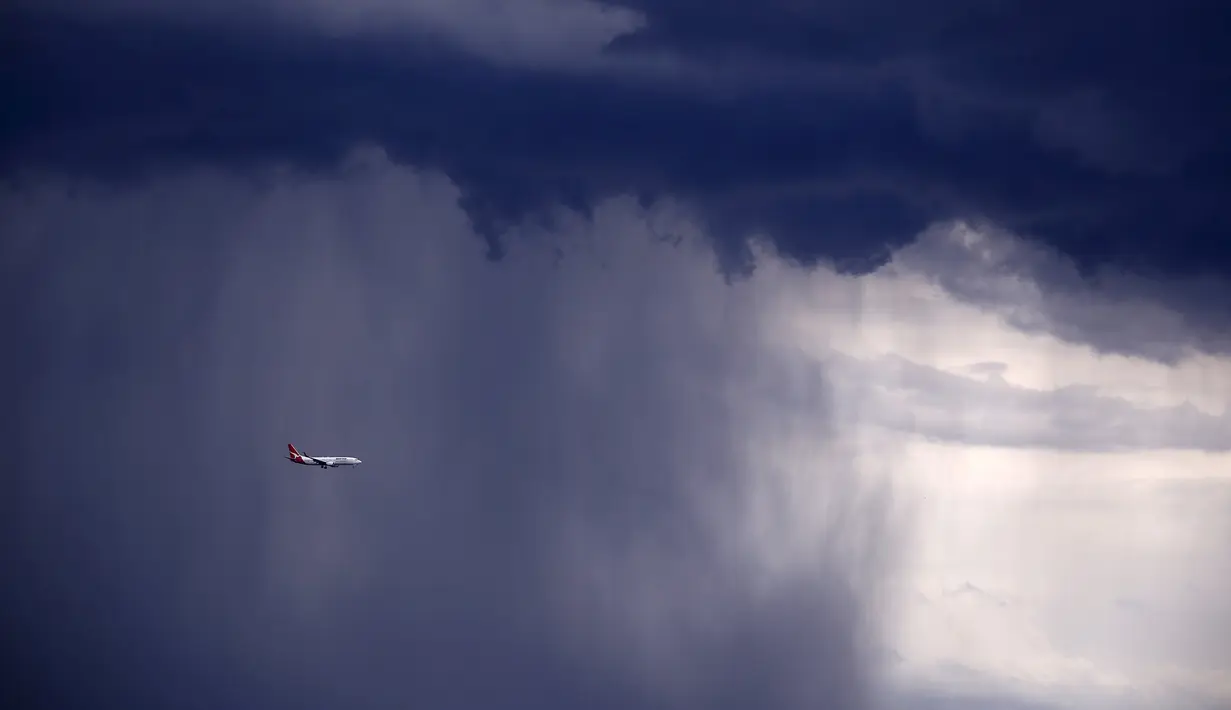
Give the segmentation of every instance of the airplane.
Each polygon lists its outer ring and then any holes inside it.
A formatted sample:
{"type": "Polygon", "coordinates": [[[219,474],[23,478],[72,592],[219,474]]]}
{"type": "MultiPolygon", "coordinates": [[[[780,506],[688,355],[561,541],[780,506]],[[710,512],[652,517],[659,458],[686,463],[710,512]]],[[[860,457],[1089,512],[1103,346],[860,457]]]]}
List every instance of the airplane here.
{"type": "Polygon", "coordinates": [[[344,466],[357,466],[363,462],[359,459],[354,457],[336,456],[310,456],[304,453],[299,452],[293,445],[288,443],[288,447],[290,454],[286,458],[296,463],[306,465],[315,465],[325,468],[344,466]]]}

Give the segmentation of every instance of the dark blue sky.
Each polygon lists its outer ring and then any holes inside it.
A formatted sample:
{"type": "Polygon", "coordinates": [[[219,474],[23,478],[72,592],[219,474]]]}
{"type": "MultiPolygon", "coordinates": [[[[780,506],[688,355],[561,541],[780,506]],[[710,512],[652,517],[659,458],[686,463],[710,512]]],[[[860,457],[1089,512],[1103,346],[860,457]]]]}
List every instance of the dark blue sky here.
{"type": "MultiPolygon", "coordinates": [[[[587,213],[605,198],[678,202],[699,216],[725,269],[749,267],[748,235],[764,232],[788,259],[867,272],[937,219],[985,220],[1060,251],[1086,268],[1126,268],[1173,285],[1194,274],[1217,277],[1199,289],[1146,292],[1212,329],[1226,320],[1231,137],[1231,8],[1215,2],[844,1],[823,3],[650,0],[615,3],[644,17],[641,27],[593,50],[568,44],[579,22],[524,2],[537,38],[508,49],[476,28],[492,26],[466,2],[433,33],[400,16],[365,32],[331,19],[299,23],[296,4],[99,2],[9,3],[0,11],[0,171],[7,331],[13,336],[4,380],[10,453],[3,519],[5,696],[13,707],[309,708],[313,707],[872,708],[863,620],[894,547],[894,520],[854,498],[850,461],[835,453],[832,499],[851,507],[835,546],[809,562],[807,574],[761,598],[750,592],[719,524],[759,468],[737,444],[748,423],[724,386],[771,412],[767,430],[809,427],[823,441],[834,425],[824,382],[806,387],[760,347],[754,309],[696,285],[694,270],[629,248],[572,271],[516,255],[529,223],[571,234],[557,207],[587,213]],[[359,456],[368,463],[354,479],[308,476],[277,461],[289,439],[308,452],[359,456]],[[380,146],[390,162],[353,160],[356,146],[380,146]]],[[[1080,322],[1061,336],[1105,344],[1097,323],[1080,322]]]]}

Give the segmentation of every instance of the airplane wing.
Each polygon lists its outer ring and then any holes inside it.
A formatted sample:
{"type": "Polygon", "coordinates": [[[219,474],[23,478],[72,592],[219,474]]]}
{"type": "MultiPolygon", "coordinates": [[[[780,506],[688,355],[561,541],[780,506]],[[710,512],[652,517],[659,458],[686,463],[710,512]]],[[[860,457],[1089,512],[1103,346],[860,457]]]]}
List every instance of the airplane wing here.
{"type": "Polygon", "coordinates": [[[310,460],[315,462],[320,465],[325,466],[329,466],[329,463],[320,459],[315,458],[305,454],[303,454],[303,457],[310,460]]]}

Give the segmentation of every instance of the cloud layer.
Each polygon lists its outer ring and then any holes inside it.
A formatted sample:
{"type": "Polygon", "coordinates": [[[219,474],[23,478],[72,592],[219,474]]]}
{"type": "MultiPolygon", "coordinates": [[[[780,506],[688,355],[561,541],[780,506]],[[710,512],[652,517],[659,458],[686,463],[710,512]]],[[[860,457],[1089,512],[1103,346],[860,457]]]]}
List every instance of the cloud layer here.
{"type": "Polygon", "coordinates": [[[1,604],[31,701],[99,697],[168,705],[190,695],[231,706],[402,705],[415,699],[489,705],[534,698],[643,707],[811,707],[835,696],[857,708],[991,701],[953,695],[962,687],[1014,708],[1030,697],[1057,709],[1078,701],[1064,682],[1130,694],[1141,707],[1175,706],[1177,689],[1216,699],[1226,605],[1217,563],[1194,570],[1176,560],[1216,560],[1226,528],[1217,455],[1162,449],[1225,449],[1225,393],[1176,367],[1110,355],[1007,327],[1002,317],[955,301],[931,285],[926,238],[868,278],[800,270],[766,251],[753,278],[727,284],[688,209],[667,204],[648,210],[628,199],[602,203],[590,220],[559,210],[554,231],[523,225],[502,263],[488,261],[446,178],[391,165],[379,152],[357,152],[334,178],[286,171],[163,173],[155,187],[124,188],[60,178],[6,193],[5,285],[25,298],[9,326],[20,343],[11,383],[18,468],[6,521],[5,561],[17,572],[1,604]],[[368,463],[353,477],[306,473],[279,460],[286,440],[317,453],[359,453],[368,463]],[[967,608],[949,594],[912,613],[901,604],[938,583],[991,589],[1029,604],[967,608]],[[1116,656],[1127,629],[1147,639],[1154,655],[1116,656]],[[1117,598],[1132,598],[1150,614],[1127,625],[1117,598]],[[932,691],[888,682],[886,662],[932,691]],[[1127,662],[1146,664],[1122,690],[1117,684],[1127,662]],[[1028,672],[1042,685],[1005,684],[1028,672]]]}
{"type": "MultiPolygon", "coordinates": [[[[528,40],[513,22],[491,32],[491,13],[472,4],[346,4],[348,18],[395,10],[408,21],[380,21],[381,31],[309,28],[297,21],[202,23],[189,3],[103,22],[74,2],[59,5],[68,11],[13,10],[3,88],[19,108],[7,115],[0,152],[9,175],[48,165],[110,176],[171,163],[249,164],[270,159],[328,169],[358,141],[379,141],[397,161],[443,170],[461,187],[463,205],[497,252],[502,231],[525,215],[547,216],[558,201],[581,208],[616,193],[685,200],[701,210],[729,268],[747,259],[742,240],[754,231],[771,234],[782,254],[806,262],[834,259],[856,270],[874,265],[936,218],[983,218],[1057,248],[1085,267],[1107,263],[1155,274],[1231,273],[1220,235],[1225,231],[1227,78],[1219,69],[1226,9],[1211,3],[1066,2],[1045,12],[1035,3],[931,2],[925,11],[909,3],[693,3],[655,0],[619,4],[634,14],[604,14],[593,4],[514,3],[508,12],[533,19],[551,7],[552,22],[531,23],[550,37],[528,40]],[[605,38],[617,35],[592,61],[588,49],[565,50],[527,65],[498,47],[556,47],[551,37],[605,38]]],[[[274,17],[335,17],[342,3],[269,3],[274,17]]]]}
{"type": "Polygon", "coordinates": [[[1206,414],[1190,403],[1166,407],[1142,407],[1123,398],[1100,393],[1096,386],[1072,386],[1051,390],[1038,390],[1012,385],[1001,377],[979,378],[950,373],[891,356],[868,362],[835,355],[825,363],[827,375],[841,380],[845,400],[862,399],[868,420],[885,426],[939,440],[965,444],[1084,451],[1154,451],[1167,449],[1225,451],[1231,446],[1231,417],[1206,414]]]}
{"type": "Polygon", "coordinates": [[[931,707],[941,704],[1168,706],[1227,696],[1226,485],[1228,230],[1226,8],[1199,2],[788,2],[304,0],[195,3],[21,1],[0,8],[0,86],[11,107],[0,116],[0,264],[12,348],[5,388],[16,473],[4,505],[1,555],[14,580],[0,599],[18,703],[264,707],[553,704],[607,707],[931,707]],[[278,459],[287,440],[315,453],[357,453],[369,463],[352,478],[301,471],[278,459]],[[886,665],[943,687],[936,695],[882,681],[886,665]],[[1103,695],[1082,699],[1066,682],[1103,695]]]}
{"type": "Polygon", "coordinates": [[[152,190],[55,183],[4,197],[14,234],[5,261],[6,278],[35,273],[16,332],[39,359],[16,381],[20,462],[5,562],[16,572],[3,600],[14,644],[39,672],[24,681],[32,700],[178,703],[187,698],[234,707],[403,706],[412,701],[491,706],[533,700],[617,707],[810,707],[830,698],[857,709],[870,701],[877,589],[895,555],[894,520],[876,479],[863,476],[844,429],[832,422],[827,387],[796,391],[780,380],[780,357],[758,329],[762,303],[750,286],[728,289],[695,232],[676,248],[654,234],[690,229],[671,209],[644,213],[628,200],[600,208],[591,226],[569,217],[568,239],[530,228],[500,266],[486,262],[446,179],[393,167],[377,156],[355,160],[345,179],[285,175],[265,183],[211,173],[168,175],[152,190]],[[306,472],[279,460],[287,440],[310,452],[360,455],[366,466],[350,476],[306,472]]]}

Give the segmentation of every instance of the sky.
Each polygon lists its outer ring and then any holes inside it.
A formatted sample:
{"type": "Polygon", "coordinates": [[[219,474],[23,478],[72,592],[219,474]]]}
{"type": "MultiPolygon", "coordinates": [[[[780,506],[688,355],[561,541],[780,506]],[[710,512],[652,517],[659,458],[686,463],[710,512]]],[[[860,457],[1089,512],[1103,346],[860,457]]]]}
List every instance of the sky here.
{"type": "Polygon", "coordinates": [[[17,0],[1,8],[0,264],[11,343],[4,384],[10,465],[2,519],[4,703],[15,707],[336,708],[470,707],[926,710],[1211,710],[1231,705],[1231,366],[1228,220],[1229,10],[1202,2],[1010,2],[575,0],[220,0],[17,0]],[[307,470],[283,459],[288,442],[311,454],[359,456],[355,471],[307,470]]]}

